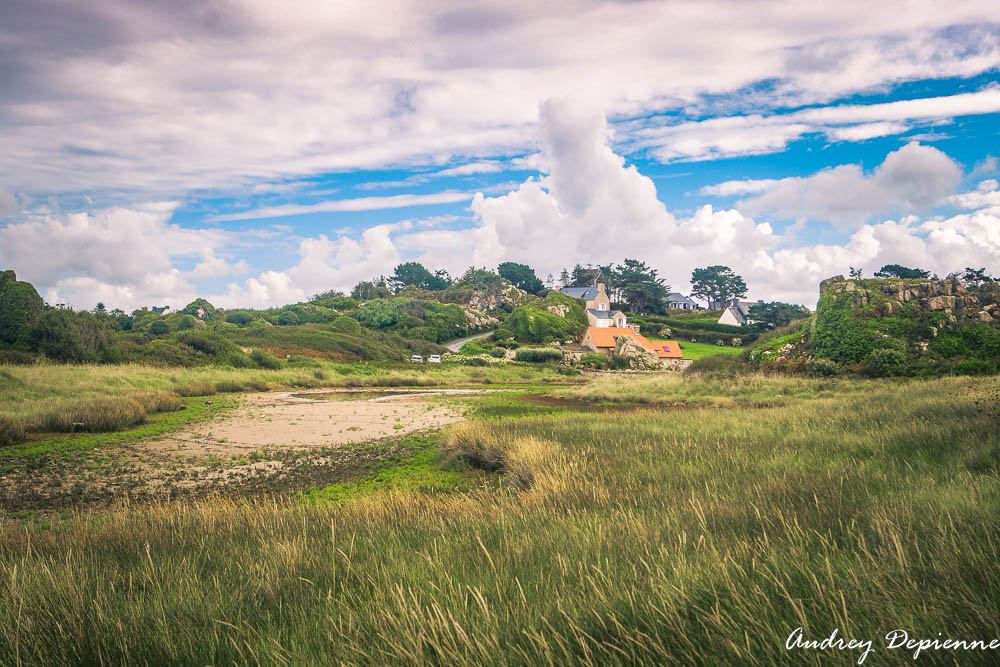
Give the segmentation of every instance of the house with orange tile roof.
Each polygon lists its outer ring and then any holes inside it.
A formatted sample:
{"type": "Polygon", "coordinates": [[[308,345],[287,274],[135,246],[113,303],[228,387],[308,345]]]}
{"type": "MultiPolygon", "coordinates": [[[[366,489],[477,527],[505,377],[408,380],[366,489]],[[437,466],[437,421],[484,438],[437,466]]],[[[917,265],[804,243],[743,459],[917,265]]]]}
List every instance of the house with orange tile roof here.
{"type": "Polygon", "coordinates": [[[658,341],[654,343],[643,336],[638,331],[638,327],[598,327],[592,326],[587,329],[582,341],[582,345],[596,352],[612,355],[620,337],[625,336],[633,338],[641,345],[648,350],[655,351],[661,360],[670,359],[682,359],[683,355],[679,345],[676,341],[658,341]]]}

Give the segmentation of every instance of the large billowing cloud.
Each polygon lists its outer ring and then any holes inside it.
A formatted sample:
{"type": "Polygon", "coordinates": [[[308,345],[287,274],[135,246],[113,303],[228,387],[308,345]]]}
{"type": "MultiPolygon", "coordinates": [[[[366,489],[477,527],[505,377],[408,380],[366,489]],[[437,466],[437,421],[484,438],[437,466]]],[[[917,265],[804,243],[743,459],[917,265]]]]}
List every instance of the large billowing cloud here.
{"type": "Polygon", "coordinates": [[[0,187],[15,193],[135,193],[173,198],[201,188],[225,188],[338,170],[416,163],[438,164],[456,155],[490,158],[534,148],[538,100],[567,95],[618,118],[643,116],[651,111],[690,109],[704,118],[705,94],[724,101],[708,115],[739,114],[705,124],[687,123],[645,136],[656,155],[669,160],[779,150],[806,131],[822,131],[848,141],[900,131],[916,120],[997,109],[989,91],[933,102],[931,111],[916,105],[816,109],[790,117],[756,115],[765,99],[769,108],[826,103],[852,93],[928,77],[968,77],[1000,66],[1000,4],[978,0],[952,0],[945,12],[932,0],[897,2],[775,3],[762,0],[685,0],[641,2],[494,0],[460,8],[448,0],[367,2],[300,1],[289,7],[271,0],[222,0],[138,3],[130,0],[72,3],[56,0],[8,0],[0,4],[0,81],[4,82],[0,114],[0,187]]]}
{"type": "Polygon", "coordinates": [[[891,152],[869,177],[865,174],[859,165],[844,165],[824,170],[809,177],[797,177],[775,180],[728,182],[705,188],[701,192],[707,194],[733,194],[756,191],[764,194],[739,202],[739,209],[750,214],[772,213],[784,219],[828,221],[847,229],[856,228],[874,216],[900,211],[917,212],[945,202],[945,197],[953,194],[962,177],[961,168],[956,162],[938,149],[911,142],[898,150],[891,152]]]}

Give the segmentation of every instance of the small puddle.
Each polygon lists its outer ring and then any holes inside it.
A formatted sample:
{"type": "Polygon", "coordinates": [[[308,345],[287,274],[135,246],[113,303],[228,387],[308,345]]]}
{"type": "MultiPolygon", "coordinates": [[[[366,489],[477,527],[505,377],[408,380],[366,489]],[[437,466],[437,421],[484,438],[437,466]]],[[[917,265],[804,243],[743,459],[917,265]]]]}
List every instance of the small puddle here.
{"type": "Polygon", "coordinates": [[[419,394],[421,392],[399,391],[340,391],[332,392],[293,393],[291,396],[296,398],[320,401],[362,401],[391,396],[419,394]]]}

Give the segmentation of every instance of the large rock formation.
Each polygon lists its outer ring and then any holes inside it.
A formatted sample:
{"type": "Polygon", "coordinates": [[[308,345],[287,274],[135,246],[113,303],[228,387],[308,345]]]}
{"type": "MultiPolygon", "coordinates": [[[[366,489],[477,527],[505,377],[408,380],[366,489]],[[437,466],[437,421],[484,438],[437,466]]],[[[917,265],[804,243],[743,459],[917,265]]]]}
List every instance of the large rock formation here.
{"type": "Polygon", "coordinates": [[[820,282],[820,296],[850,293],[850,305],[854,308],[877,307],[882,315],[888,315],[898,311],[903,304],[911,304],[922,312],[944,312],[958,319],[973,319],[983,321],[993,321],[1000,307],[993,299],[987,298],[985,303],[981,295],[970,294],[962,284],[953,280],[849,280],[839,275],[820,282]]]}
{"type": "Polygon", "coordinates": [[[646,349],[634,338],[630,336],[620,336],[617,341],[614,353],[627,360],[631,368],[641,370],[654,370],[660,368],[660,363],[658,355],[655,351],[646,349]]]}

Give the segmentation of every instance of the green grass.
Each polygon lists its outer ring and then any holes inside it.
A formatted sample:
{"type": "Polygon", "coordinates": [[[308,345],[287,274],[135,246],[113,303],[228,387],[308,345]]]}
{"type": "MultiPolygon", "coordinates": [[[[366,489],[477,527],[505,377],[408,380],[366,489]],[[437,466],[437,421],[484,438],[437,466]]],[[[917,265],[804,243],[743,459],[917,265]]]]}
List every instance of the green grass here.
{"type": "MultiPolygon", "coordinates": [[[[411,458],[382,480],[386,493],[363,483],[344,490],[349,503],[214,499],[119,508],[47,521],[8,519],[0,534],[0,664],[668,664],[689,665],[856,664],[860,652],[788,652],[784,641],[797,626],[815,640],[838,634],[876,640],[866,665],[913,665],[912,651],[885,651],[882,637],[896,627],[916,636],[991,640],[1000,634],[996,611],[1000,603],[1000,407],[995,378],[896,382],[750,378],[732,381],[671,378],[661,382],[597,383],[567,393],[700,400],[711,406],[477,419],[447,428],[435,450],[503,473],[503,483],[446,494],[402,468],[442,464],[411,458]]],[[[927,664],[995,664],[996,652],[932,652],[921,654],[927,664]]]]}
{"type": "MultiPolygon", "coordinates": [[[[728,355],[738,355],[746,349],[742,347],[722,346],[712,344],[684,341],[679,343],[683,354],[683,358],[695,360],[707,357],[721,354],[728,355]]],[[[651,341],[657,342],[664,339],[650,338],[651,341]]]]}
{"type": "Polygon", "coordinates": [[[410,456],[405,459],[389,459],[383,462],[380,469],[366,478],[355,482],[311,488],[298,496],[298,502],[307,505],[330,503],[341,505],[352,503],[364,498],[380,494],[384,495],[442,493],[468,490],[482,481],[482,477],[465,467],[457,468],[453,462],[446,462],[438,448],[437,437],[414,435],[402,439],[399,444],[410,456]]]}

